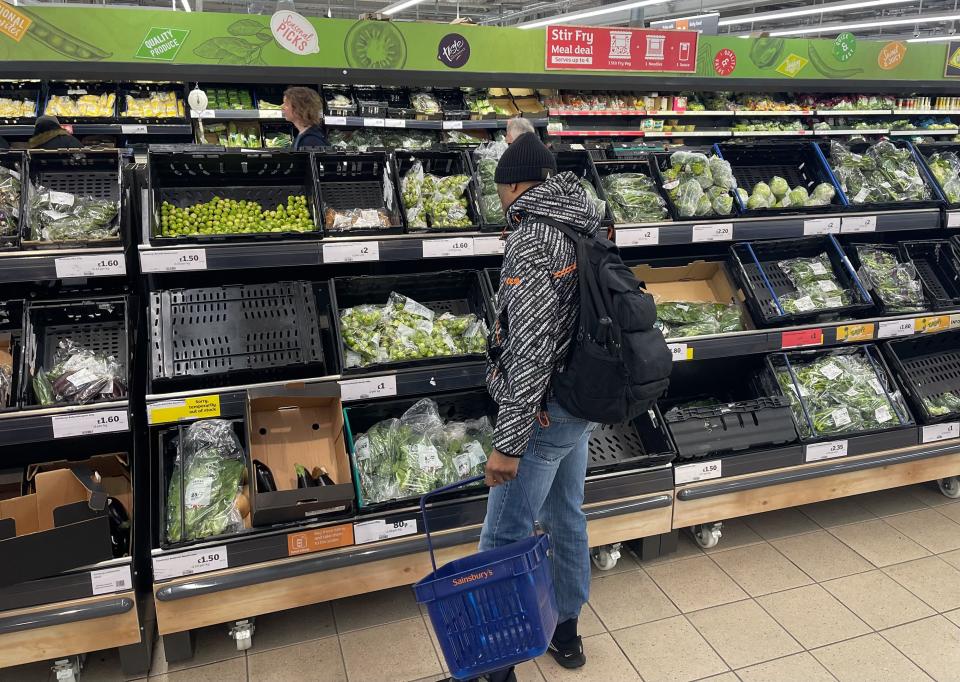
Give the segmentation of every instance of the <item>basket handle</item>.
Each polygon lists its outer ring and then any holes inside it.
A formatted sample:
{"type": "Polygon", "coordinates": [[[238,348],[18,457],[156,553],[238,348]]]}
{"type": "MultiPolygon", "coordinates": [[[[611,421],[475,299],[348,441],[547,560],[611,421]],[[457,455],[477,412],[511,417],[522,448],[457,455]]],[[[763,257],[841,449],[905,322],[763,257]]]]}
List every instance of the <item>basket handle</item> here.
{"type": "MultiPolygon", "coordinates": [[[[434,550],[429,529],[426,507],[427,500],[431,497],[482,481],[486,477],[483,475],[478,475],[473,477],[461,480],[433,490],[423,495],[420,500],[420,510],[424,525],[424,529],[434,573],[436,573],[437,569],[434,550]]],[[[534,531],[536,530],[536,519],[526,491],[521,479],[518,477],[515,479],[520,485],[525,504],[530,514],[532,526],[534,531]]]]}

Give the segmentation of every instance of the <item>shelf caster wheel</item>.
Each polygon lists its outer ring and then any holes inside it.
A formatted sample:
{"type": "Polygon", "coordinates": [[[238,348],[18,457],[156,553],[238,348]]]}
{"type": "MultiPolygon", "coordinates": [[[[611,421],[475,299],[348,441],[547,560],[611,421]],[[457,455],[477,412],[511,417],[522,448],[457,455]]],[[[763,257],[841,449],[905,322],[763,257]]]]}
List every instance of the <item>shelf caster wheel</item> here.
{"type": "Polygon", "coordinates": [[[938,486],[942,494],[947,497],[953,499],[960,498],[960,477],[954,476],[952,477],[944,478],[938,480],[938,486]]]}
{"type": "Polygon", "coordinates": [[[592,549],[590,554],[592,562],[600,571],[607,571],[613,569],[617,564],[621,556],[620,548],[622,548],[620,543],[611,544],[598,547],[592,549]]]}
{"type": "Polygon", "coordinates": [[[722,535],[722,522],[716,522],[714,523],[694,525],[691,530],[696,543],[703,549],[709,549],[715,547],[719,542],[722,535]]]}
{"type": "Polygon", "coordinates": [[[241,651],[249,649],[252,645],[252,636],[255,630],[254,619],[246,619],[244,620],[236,621],[229,631],[229,635],[236,641],[237,649],[241,651]]]}
{"type": "Polygon", "coordinates": [[[78,656],[68,658],[55,660],[52,669],[57,682],[77,682],[81,667],[81,662],[78,656]]]}

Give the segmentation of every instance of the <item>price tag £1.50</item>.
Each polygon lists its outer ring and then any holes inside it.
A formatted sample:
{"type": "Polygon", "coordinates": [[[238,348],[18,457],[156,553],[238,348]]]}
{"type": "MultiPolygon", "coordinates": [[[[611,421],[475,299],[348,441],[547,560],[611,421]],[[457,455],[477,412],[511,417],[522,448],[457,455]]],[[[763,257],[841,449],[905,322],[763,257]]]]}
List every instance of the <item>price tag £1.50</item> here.
{"type": "Polygon", "coordinates": [[[722,460],[714,460],[676,466],[674,468],[675,484],[680,485],[694,482],[719,478],[722,476],[722,460]]]}
{"type": "Polygon", "coordinates": [[[160,556],[153,559],[154,579],[159,580],[164,580],[223,569],[228,567],[228,560],[227,547],[223,545],[181,553],[170,556],[160,556]]]}
{"type": "Polygon", "coordinates": [[[203,270],[207,269],[206,249],[179,249],[172,250],[144,251],[140,253],[141,270],[146,273],[151,272],[173,272],[203,270]]]}

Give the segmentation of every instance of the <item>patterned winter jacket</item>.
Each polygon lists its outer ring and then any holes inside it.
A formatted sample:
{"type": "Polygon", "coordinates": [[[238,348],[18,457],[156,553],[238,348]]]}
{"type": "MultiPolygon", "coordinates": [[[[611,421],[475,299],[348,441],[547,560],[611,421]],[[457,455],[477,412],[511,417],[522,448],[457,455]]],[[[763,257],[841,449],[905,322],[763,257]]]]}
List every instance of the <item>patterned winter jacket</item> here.
{"type": "Polygon", "coordinates": [[[546,395],[555,369],[562,369],[579,313],[579,302],[575,244],[554,227],[537,218],[548,217],[588,234],[596,234],[601,216],[573,173],[564,172],[529,190],[518,198],[508,211],[507,219],[514,229],[506,241],[497,302],[497,318],[491,337],[486,377],[488,391],[499,407],[493,444],[504,455],[522,457],[534,428],[537,414],[546,395]]]}

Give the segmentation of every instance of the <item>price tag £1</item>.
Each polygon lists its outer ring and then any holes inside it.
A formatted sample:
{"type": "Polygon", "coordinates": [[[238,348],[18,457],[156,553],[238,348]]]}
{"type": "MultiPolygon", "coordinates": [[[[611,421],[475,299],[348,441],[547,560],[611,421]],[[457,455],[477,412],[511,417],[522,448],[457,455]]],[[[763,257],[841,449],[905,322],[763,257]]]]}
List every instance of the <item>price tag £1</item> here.
{"type": "Polygon", "coordinates": [[[423,258],[448,257],[475,256],[474,239],[469,237],[463,237],[461,238],[437,239],[426,239],[422,241],[423,258]]]}
{"type": "Polygon", "coordinates": [[[693,226],[692,230],[691,239],[693,243],[705,242],[728,241],[732,240],[734,235],[734,228],[733,223],[716,223],[718,224],[697,225],[693,226]]]}
{"type": "Polygon", "coordinates": [[[207,270],[206,249],[181,249],[174,250],[142,251],[140,255],[141,269],[144,273],[155,272],[171,272],[207,270]]]}
{"type": "Polygon", "coordinates": [[[953,439],[960,437],[960,422],[948,422],[922,426],[922,442],[923,444],[953,439]]]}
{"type": "Polygon", "coordinates": [[[365,241],[363,242],[351,242],[323,244],[323,261],[326,263],[349,262],[380,261],[379,241],[365,241]]]}
{"type": "Polygon", "coordinates": [[[129,430],[129,422],[126,410],[118,409],[116,410],[103,410],[91,412],[51,416],[51,424],[54,438],[62,438],[123,431],[129,430]]]}
{"type": "Polygon", "coordinates": [[[164,580],[203,573],[228,568],[228,560],[227,547],[222,545],[213,547],[181,553],[170,556],[158,556],[153,559],[154,579],[159,580],[164,580]]]}
{"type": "Polygon", "coordinates": [[[116,276],[122,276],[126,274],[125,261],[122,254],[103,254],[97,255],[59,257],[54,260],[57,278],[116,276]]]}
{"type": "Polygon", "coordinates": [[[343,380],[339,382],[341,390],[341,398],[343,402],[393,396],[397,395],[396,375],[387,375],[389,376],[370,377],[348,380],[343,380]]]}
{"type": "Polygon", "coordinates": [[[837,441],[809,444],[805,446],[805,462],[813,462],[842,457],[846,456],[848,452],[848,440],[839,440],[837,441]]]}

